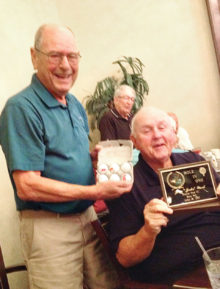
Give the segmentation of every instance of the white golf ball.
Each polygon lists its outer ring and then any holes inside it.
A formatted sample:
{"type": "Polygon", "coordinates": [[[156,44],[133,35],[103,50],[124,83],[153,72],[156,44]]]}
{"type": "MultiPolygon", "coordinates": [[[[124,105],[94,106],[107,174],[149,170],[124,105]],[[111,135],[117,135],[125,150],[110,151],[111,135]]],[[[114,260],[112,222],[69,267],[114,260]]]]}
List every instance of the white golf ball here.
{"type": "Polygon", "coordinates": [[[98,180],[101,184],[101,182],[105,182],[108,181],[108,177],[106,175],[102,174],[98,176],[98,180]]]}
{"type": "Polygon", "coordinates": [[[116,163],[112,163],[109,168],[109,171],[112,173],[118,172],[120,168],[118,164],[116,163]]]}
{"type": "Polygon", "coordinates": [[[121,166],[122,171],[125,172],[130,172],[132,168],[131,164],[127,163],[129,162],[124,162],[121,166]]]}
{"type": "Polygon", "coordinates": [[[98,167],[98,172],[102,174],[106,173],[108,170],[108,166],[105,164],[99,164],[98,167]]]}
{"type": "Polygon", "coordinates": [[[132,178],[130,174],[123,174],[122,179],[122,180],[127,182],[131,182],[132,178]]]}
{"type": "Polygon", "coordinates": [[[110,178],[111,181],[120,181],[120,179],[119,175],[115,174],[112,174],[110,178]]]}

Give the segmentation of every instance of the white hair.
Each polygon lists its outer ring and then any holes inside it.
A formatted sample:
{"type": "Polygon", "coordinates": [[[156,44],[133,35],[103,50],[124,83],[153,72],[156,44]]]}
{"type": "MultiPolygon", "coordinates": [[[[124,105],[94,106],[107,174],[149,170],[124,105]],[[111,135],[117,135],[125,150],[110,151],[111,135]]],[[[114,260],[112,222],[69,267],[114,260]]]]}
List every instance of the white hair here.
{"type": "Polygon", "coordinates": [[[116,98],[122,95],[123,95],[126,90],[130,90],[134,98],[136,97],[136,93],[134,89],[135,88],[130,87],[132,86],[127,85],[123,84],[125,85],[120,85],[120,86],[116,88],[114,95],[114,98],[116,98]]]}

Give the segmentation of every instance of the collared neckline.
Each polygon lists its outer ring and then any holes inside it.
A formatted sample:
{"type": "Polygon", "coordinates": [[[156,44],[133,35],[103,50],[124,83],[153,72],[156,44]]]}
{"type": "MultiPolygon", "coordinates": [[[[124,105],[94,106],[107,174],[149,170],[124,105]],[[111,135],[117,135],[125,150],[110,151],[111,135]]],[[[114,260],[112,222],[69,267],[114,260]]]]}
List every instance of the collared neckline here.
{"type": "MultiPolygon", "coordinates": [[[[32,78],[32,82],[31,82],[33,89],[35,92],[39,97],[47,106],[51,108],[60,106],[64,108],[68,107],[66,105],[61,103],[47,90],[45,86],[41,83],[36,74],[34,74],[32,78]]],[[[66,96],[66,99],[67,103],[70,98],[70,96],[68,92],[66,96]]]]}
{"type": "MultiPolygon", "coordinates": [[[[143,158],[143,157],[140,152],[139,157],[139,162],[138,162],[141,167],[143,171],[148,171],[151,176],[151,178],[148,178],[148,183],[153,186],[155,184],[155,180],[158,180],[159,179],[159,175],[153,170],[143,158]]],[[[172,153],[170,157],[173,165],[174,166],[178,164],[179,164],[175,156],[175,153],[172,153]]]]}
{"type": "Polygon", "coordinates": [[[119,119],[119,118],[127,121],[128,120],[131,118],[132,114],[133,113],[129,113],[128,116],[128,118],[127,119],[121,116],[115,108],[111,108],[113,109],[110,109],[111,113],[117,118],[119,119]]]}

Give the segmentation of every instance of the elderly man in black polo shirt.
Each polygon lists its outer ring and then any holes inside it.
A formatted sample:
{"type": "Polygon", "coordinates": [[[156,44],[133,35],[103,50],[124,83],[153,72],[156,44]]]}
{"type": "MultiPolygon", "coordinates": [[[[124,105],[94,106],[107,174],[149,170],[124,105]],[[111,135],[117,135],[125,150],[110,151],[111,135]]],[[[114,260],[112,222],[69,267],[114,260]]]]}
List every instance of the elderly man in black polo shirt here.
{"type": "MultiPolygon", "coordinates": [[[[141,152],[139,160],[134,169],[134,184],[131,193],[122,196],[108,203],[110,211],[110,238],[118,260],[122,266],[126,267],[132,278],[140,281],[157,282],[168,281],[173,282],[188,270],[190,270],[202,262],[202,253],[194,237],[198,236],[206,248],[208,248],[220,245],[220,211],[216,212],[196,212],[176,214],[163,200],[158,173],[158,169],[204,160],[201,156],[192,152],[180,153],[171,153],[176,140],[176,136],[169,117],[167,113],[156,108],[150,107],[143,107],[134,117],[132,121],[131,132],[131,138],[135,145],[141,152]]],[[[220,177],[214,170],[214,176],[217,183],[220,184],[220,177]]],[[[220,185],[218,185],[217,192],[220,193],[220,185]]]]}
{"type": "Polygon", "coordinates": [[[116,90],[114,96],[114,108],[105,113],[100,121],[99,128],[101,135],[101,141],[107,140],[126,139],[130,139],[130,125],[132,117],[133,116],[131,112],[135,99],[136,95],[135,90],[131,87],[127,85],[120,85],[116,90]]]}

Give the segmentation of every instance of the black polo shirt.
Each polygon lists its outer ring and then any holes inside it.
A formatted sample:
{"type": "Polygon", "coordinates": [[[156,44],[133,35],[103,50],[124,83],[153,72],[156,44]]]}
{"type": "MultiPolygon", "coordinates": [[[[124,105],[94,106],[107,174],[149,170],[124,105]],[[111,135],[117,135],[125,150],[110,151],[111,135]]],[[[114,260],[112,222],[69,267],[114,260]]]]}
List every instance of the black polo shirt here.
{"type": "MultiPolygon", "coordinates": [[[[139,264],[128,269],[131,276],[134,280],[153,282],[159,281],[174,280],[180,276],[184,272],[197,265],[202,262],[202,253],[196,242],[194,237],[198,236],[206,248],[220,245],[220,212],[202,212],[198,213],[175,214],[168,216],[169,220],[167,227],[161,229],[161,233],[157,236],[154,248],[149,257],[139,264]]],[[[125,237],[136,233],[144,225],[143,211],[145,204],[154,198],[161,198],[162,194],[158,175],[150,168],[140,155],[139,160],[134,169],[134,184],[131,192],[122,196],[119,198],[108,202],[108,206],[110,211],[110,237],[113,249],[117,251],[118,245],[121,239],[125,237]]],[[[173,165],[188,163],[204,160],[200,155],[190,152],[185,153],[173,153],[171,157],[173,165]]],[[[216,183],[220,183],[220,176],[215,172],[216,183]]]]}
{"type": "Polygon", "coordinates": [[[133,115],[129,115],[128,119],[123,118],[117,111],[116,109],[110,109],[109,111],[105,113],[103,117],[101,119],[99,124],[99,128],[101,136],[101,141],[107,140],[126,139],[130,139],[130,126],[131,120],[133,115]]]}

